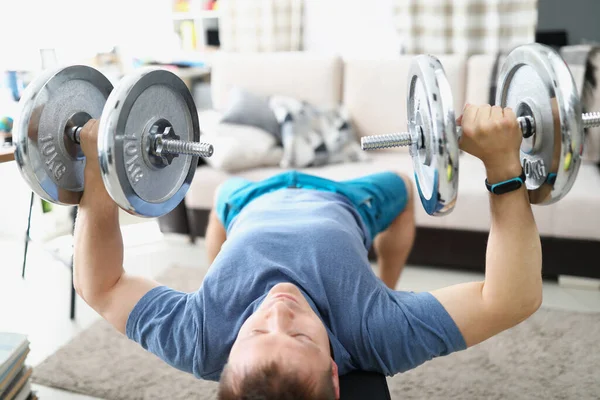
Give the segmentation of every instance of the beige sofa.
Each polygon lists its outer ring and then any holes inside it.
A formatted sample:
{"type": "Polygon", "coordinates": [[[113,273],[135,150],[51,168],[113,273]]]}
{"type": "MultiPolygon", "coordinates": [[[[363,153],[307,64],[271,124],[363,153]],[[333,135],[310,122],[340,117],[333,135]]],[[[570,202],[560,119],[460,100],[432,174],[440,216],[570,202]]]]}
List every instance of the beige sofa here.
{"type": "MultiPolygon", "coordinates": [[[[206,133],[215,128],[215,113],[225,111],[229,89],[238,86],[263,95],[288,95],[326,108],[342,103],[346,106],[359,135],[387,133],[406,130],[406,103],[407,75],[412,56],[401,56],[391,59],[342,59],[338,57],[297,52],[264,54],[218,54],[214,60],[212,76],[212,93],[214,109],[209,119],[205,112],[200,115],[201,130],[206,133]]],[[[465,153],[460,158],[458,201],[452,213],[443,217],[430,217],[418,203],[416,220],[419,231],[410,262],[480,269],[483,265],[486,239],[490,223],[488,193],[484,186],[485,172],[481,161],[465,153]]],[[[548,206],[534,206],[533,210],[540,233],[544,239],[545,271],[548,275],[563,274],[585,276],[598,276],[600,269],[592,268],[597,263],[592,257],[590,266],[574,265],[570,257],[575,251],[580,261],[584,254],[594,257],[600,247],[600,172],[592,155],[586,155],[587,161],[581,167],[577,181],[568,195],[558,203],[548,206]]],[[[488,102],[490,80],[494,56],[476,56],[468,59],[455,55],[439,56],[450,82],[458,115],[466,102],[477,104],[488,102]]],[[[280,167],[255,168],[229,173],[202,164],[198,169],[184,203],[191,230],[202,235],[204,215],[211,208],[215,190],[219,184],[234,175],[257,181],[283,171],[280,167]]],[[[332,179],[346,179],[383,170],[396,170],[412,174],[411,158],[405,149],[369,152],[369,161],[302,169],[307,172],[332,179]]]]}

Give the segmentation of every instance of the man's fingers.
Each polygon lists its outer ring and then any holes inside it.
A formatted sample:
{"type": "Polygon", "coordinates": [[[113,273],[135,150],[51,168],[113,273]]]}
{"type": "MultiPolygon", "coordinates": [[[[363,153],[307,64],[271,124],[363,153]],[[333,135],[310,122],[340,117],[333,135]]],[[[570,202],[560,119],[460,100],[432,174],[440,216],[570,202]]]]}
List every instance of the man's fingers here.
{"type": "Polygon", "coordinates": [[[468,128],[472,126],[476,120],[479,109],[479,107],[473,106],[467,106],[463,114],[460,118],[461,120],[460,125],[463,126],[467,126],[468,128]]]}
{"type": "MultiPolygon", "coordinates": [[[[98,153],[97,147],[98,137],[98,132],[99,120],[89,120],[83,127],[80,133],[79,139],[82,151],[88,160],[92,160],[97,159],[98,153]]],[[[93,164],[98,164],[93,162],[89,163],[89,161],[85,166],[93,164]]]]}
{"type": "Polygon", "coordinates": [[[99,121],[95,119],[90,119],[84,126],[81,131],[80,136],[80,140],[81,142],[91,140],[96,140],[97,136],[98,128],[99,121]]]}
{"type": "Polygon", "coordinates": [[[517,119],[517,118],[514,112],[511,108],[505,108],[504,111],[503,126],[508,129],[517,129],[520,131],[519,125],[517,119]]]}
{"type": "Polygon", "coordinates": [[[480,124],[481,123],[487,122],[490,118],[492,109],[491,105],[488,104],[480,106],[477,115],[477,120],[480,124]]]}
{"type": "Polygon", "coordinates": [[[506,119],[511,120],[515,120],[515,122],[517,118],[514,112],[511,108],[507,107],[503,109],[503,114],[506,119]]]}
{"type": "Polygon", "coordinates": [[[492,121],[497,121],[497,123],[501,123],[503,119],[504,115],[503,112],[503,108],[499,106],[493,106],[491,110],[491,114],[490,116],[492,121]]]}

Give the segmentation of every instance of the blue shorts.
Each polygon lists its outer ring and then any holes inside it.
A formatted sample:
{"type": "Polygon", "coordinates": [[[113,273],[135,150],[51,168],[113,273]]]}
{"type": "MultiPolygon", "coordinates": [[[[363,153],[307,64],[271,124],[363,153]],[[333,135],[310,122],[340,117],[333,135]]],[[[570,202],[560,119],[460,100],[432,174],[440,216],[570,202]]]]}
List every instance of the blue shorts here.
{"type": "Polygon", "coordinates": [[[384,231],[405,208],[408,200],[408,193],[404,180],[392,172],[383,172],[345,181],[334,181],[295,171],[289,171],[258,182],[251,181],[237,177],[231,178],[224,182],[217,195],[216,213],[226,229],[243,208],[254,199],[264,194],[277,190],[291,187],[327,191],[342,194],[355,206],[371,236],[371,242],[379,232],[384,231]]]}

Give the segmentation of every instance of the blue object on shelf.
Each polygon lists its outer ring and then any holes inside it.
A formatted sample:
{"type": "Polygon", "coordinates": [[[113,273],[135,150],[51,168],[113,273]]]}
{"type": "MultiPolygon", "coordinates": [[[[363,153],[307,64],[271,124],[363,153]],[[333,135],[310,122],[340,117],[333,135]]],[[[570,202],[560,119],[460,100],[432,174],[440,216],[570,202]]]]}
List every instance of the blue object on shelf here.
{"type": "Polygon", "coordinates": [[[177,67],[182,68],[202,67],[206,67],[207,63],[205,61],[195,60],[174,60],[170,62],[160,62],[153,60],[148,59],[146,60],[138,59],[134,59],[133,64],[134,68],[149,66],[177,67]]]}
{"type": "Polygon", "coordinates": [[[19,77],[17,71],[7,71],[7,86],[11,91],[13,99],[18,102],[20,100],[21,94],[24,88],[22,80],[19,77]]]}
{"type": "Polygon", "coordinates": [[[12,133],[13,124],[13,120],[12,118],[7,116],[2,116],[4,117],[0,117],[0,132],[12,133]]]}
{"type": "Polygon", "coordinates": [[[187,61],[183,60],[181,61],[177,61],[175,64],[182,67],[202,67],[206,66],[206,63],[202,61],[187,61]]]}

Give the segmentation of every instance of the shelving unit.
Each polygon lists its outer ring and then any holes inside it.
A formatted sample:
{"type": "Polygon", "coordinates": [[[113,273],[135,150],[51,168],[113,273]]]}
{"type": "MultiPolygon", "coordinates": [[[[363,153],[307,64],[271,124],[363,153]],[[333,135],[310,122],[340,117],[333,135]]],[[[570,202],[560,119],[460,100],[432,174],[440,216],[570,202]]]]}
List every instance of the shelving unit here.
{"type": "Polygon", "coordinates": [[[172,18],[174,29],[181,38],[181,46],[184,51],[197,51],[201,52],[208,51],[217,47],[209,43],[208,36],[209,30],[218,31],[218,27],[220,14],[218,10],[211,10],[207,9],[208,0],[191,0],[186,2],[174,0],[172,14],[172,18]]]}
{"type": "Polygon", "coordinates": [[[179,36],[181,46],[179,58],[189,66],[184,68],[177,68],[175,73],[183,80],[190,90],[199,109],[210,108],[211,104],[210,94],[211,66],[211,56],[218,48],[214,43],[214,35],[209,42],[209,32],[215,32],[218,39],[219,20],[221,12],[209,8],[210,0],[171,0],[171,20],[174,31],[179,36]]]}
{"type": "Polygon", "coordinates": [[[173,12],[173,20],[189,20],[204,19],[219,18],[220,14],[219,10],[203,10],[196,12],[173,12]]]}

